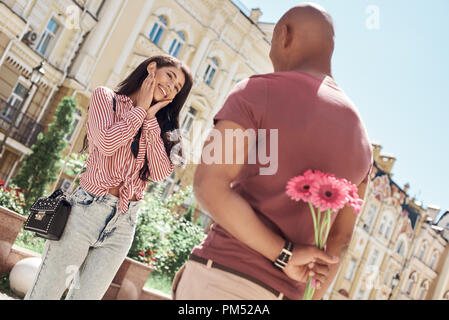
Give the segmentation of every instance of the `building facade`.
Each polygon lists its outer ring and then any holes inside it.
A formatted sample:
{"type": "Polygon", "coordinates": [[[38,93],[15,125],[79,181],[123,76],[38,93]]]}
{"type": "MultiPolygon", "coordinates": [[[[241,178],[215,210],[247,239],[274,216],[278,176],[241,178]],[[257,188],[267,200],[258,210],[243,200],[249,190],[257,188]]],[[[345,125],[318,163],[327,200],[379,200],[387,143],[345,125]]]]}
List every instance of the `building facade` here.
{"type": "Polygon", "coordinates": [[[445,299],[446,289],[449,282],[447,271],[449,258],[447,254],[449,249],[448,241],[443,236],[440,230],[435,229],[435,208],[430,207],[426,209],[415,199],[408,196],[407,191],[410,186],[399,187],[392,179],[392,171],[395,160],[393,156],[381,155],[381,145],[373,144],[374,165],[367,191],[363,209],[357,220],[352,239],[345,257],[341,264],[333,283],[326,294],[326,299],[343,300],[386,300],[391,299],[408,300],[445,299]]]}
{"type": "MultiPolygon", "coordinates": [[[[56,110],[58,102],[65,96],[71,96],[76,99],[78,108],[73,132],[67,137],[68,145],[64,156],[80,150],[84,138],[87,109],[92,91],[100,85],[113,88],[144,60],[153,55],[163,54],[177,57],[189,66],[194,77],[194,86],[179,119],[184,142],[191,161],[185,169],[179,169],[164,182],[166,196],[175,188],[192,184],[196,163],[207,133],[212,126],[212,118],[223,104],[228,93],[237,82],[254,74],[272,72],[269,50],[274,23],[259,23],[260,9],[249,10],[229,0],[83,0],[1,0],[0,5],[1,20],[0,51],[1,58],[0,95],[3,113],[11,113],[12,106],[19,106],[25,118],[31,123],[26,127],[21,124],[15,129],[22,132],[23,139],[8,138],[7,149],[0,165],[0,177],[8,181],[17,173],[24,155],[28,153],[38,133],[46,128],[56,110]],[[45,62],[45,76],[23,104],[24,93],[30,86],[27,78],[31,69],[41,61],[45,62]],[[36,128],[31,136],[27,134],[29,125],[36,128]]],[[[0,120],[0,128],[6,131],[10,126],[3,116],[0,120]]],[[[72,178],[64,174],[57,184],[64,184],[72,178]]]]}
{"type": "MultiPolygon", "coordinates": [[[[6,132],[8,136],[0,163],[0,177],[8,182],[16,174],[25,155],[31,152],[30,147],[36,140],[38,133],[44,132],[49,123],[53,121],[52,117],[58,103],[66,93],[65,88],[73,86],[68,76],[68,72],[74,58],[87,33],[94,28],[98,20],[98,13],[101,7],[101,0],[82,1],[62,0],[5,0],[0,2],[0,138],[2,142],[6,132]],[[45,74],[37,84],[31,87],[30,78],[31,71],[42,62],[45,74]]],[[[69,143],[75,141],[73,133],[65,137],[69,143]]]]}

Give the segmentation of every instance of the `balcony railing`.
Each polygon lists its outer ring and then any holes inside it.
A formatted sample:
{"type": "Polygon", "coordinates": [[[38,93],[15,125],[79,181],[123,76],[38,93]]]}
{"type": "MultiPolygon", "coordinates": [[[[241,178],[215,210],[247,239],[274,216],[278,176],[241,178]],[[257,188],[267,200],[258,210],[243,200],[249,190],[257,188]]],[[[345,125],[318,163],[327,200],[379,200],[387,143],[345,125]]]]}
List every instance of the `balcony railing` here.
{"type": "Polygon", "coordinates": [[[17,108],[11,105],[3,99],[0,99],[0,130],[4,133],[8,131],[9,133],[9,138],[13,139],[17,141],[28,148],[36,142],[38,134],[43,131],[44,127],[36,122],[36,120],[21,112],[18,115],[14,125],[12,122],[15,113],[20,111],[17,108]]]}

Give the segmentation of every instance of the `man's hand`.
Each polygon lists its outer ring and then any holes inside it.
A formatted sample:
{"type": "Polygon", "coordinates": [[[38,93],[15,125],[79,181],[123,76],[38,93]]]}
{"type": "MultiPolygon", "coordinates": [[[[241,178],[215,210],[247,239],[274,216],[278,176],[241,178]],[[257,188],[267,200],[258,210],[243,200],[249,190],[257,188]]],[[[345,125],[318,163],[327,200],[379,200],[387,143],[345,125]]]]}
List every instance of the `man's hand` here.
{"type": "Polygon", "coordinates": [[[334,257],[315,247],[316,246],[295,245],[292,256],[283,271],[288,277],[296,281],[305,282],[307,281],[308,277],[313,277],[317,282],[317,288],[321,287],[321,284],[324,283],[329,275],[329,266],[338,263],[339,261],[338,257],[334,257]]]}

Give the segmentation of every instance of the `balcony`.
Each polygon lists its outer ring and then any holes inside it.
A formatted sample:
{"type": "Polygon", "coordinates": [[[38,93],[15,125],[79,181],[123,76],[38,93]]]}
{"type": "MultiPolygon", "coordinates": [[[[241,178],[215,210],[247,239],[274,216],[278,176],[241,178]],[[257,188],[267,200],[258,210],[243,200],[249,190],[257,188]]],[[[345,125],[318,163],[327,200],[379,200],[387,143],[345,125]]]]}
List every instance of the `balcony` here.
{"type": "Polygon", "coordinates": [[[36,120],[21,112],[18,114],[16,122],[14,126],[11,123],[15,113],[19,110],[1,98],[0,100],[0,131],[4,132],[9,131],[9,138],[13,139],[25,146],[29,148],[36,142],[38,134],[43,131],[44,127],[36,122],[36,120]]]}

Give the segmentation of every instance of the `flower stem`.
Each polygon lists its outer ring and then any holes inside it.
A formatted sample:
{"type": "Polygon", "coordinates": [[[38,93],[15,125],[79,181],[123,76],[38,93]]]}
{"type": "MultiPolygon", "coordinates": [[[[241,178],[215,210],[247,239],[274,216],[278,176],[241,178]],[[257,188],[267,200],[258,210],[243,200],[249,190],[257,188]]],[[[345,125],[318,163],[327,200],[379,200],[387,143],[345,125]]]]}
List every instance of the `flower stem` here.
{"type": "Polygon", "coordinates": [[[321,224],[319,234],[320,242],[318,247],[319,249],[323,249],[324,245],[325,244],[323,240],[325,237],[325,235],[323,235],[323,232],[325,228],[328,223],[328,219],[327,212],[326,210],[326,214],[323,218],[323,220],[321,224]]]}
{"type": "Polygon", "coordinates": [[[329,233],[330,229],[331,217],[331,209],[330,209],[326,211],[326,217],[327,225],[325,237],[323,243],[322,242],[323,248],[326,243],[329,233]]]}
{"type": "Polygon", "coordinates": [[[318,243],[318,239],[317,228],[318,228],[317,223],[315,212],[315,211],[311,203],[309,203],[309,208],[310,208],[313,220],[314,228],[315,240],[315,244],[317,247],[318,243]]]}
{"type": "Polygon", "coordinates": [[[308,277],[306,288],[303,295],[303,299],[301,300],[312,300],[314,293],[315,289],[312,285],[312,281],[313,279],[312,277],[308,277]]]}
{"type": "Polygon", "coordinates": [[[318,213],[317,224],[317,228],[315,229],[315,233],[318,233],[318,243],[315,245],[319,248],[320,248],[321,240],[321,236],[320,229],[322,221],[321,220],[321,210],[319,206],[318,208],[318,213]]]}

